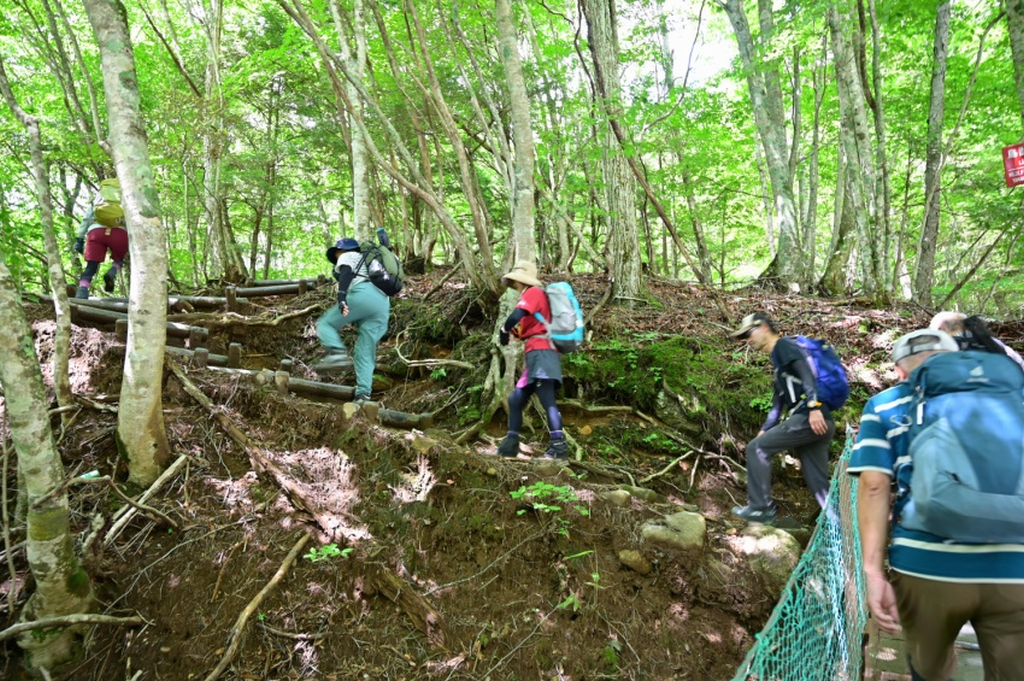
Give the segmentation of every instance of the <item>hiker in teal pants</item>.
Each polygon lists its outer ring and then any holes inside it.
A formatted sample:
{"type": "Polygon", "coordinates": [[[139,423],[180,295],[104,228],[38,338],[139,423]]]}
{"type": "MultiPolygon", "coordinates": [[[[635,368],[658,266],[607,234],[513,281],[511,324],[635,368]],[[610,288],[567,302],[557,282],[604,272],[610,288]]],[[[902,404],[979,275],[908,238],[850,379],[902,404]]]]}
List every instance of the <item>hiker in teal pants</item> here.
{"type": "Polygon", "coordinates": [[[327,350],[327,355],[313,368],[320,373],[336,373],[354,366],[356,375],[355,401],[369,400],[372,392],[372,382],[376,361],[376,347],[387,330],[390,312],[390,299],[369,280],[367,266],[355,239],[342,239],[327,251],[327,257],[335,264],[334,275],[339,284],[338,305],[331,307],[317,322],[318,337],[327,350]],[[354,359],[349,354],[340,336],[341,329],[350,324],[357,324],[358,334],[354,349],[354,359]]]}

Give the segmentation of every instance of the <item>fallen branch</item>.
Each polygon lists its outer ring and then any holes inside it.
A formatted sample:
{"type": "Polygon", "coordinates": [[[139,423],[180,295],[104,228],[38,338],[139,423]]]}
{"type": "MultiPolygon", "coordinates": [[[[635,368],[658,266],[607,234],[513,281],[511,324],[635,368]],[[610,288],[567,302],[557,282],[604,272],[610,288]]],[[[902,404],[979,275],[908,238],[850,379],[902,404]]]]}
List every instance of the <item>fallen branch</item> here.
{"type": "Polygon", "coordinates": [[[287,632],[273,628],[264,623],[260,626],[269,633],[275,635],[295,640],[306,641],[314,641],[322,639],[328,632],[321,632],[316,634],[294,633],[287,632]]]}
{"type": "Polygon", "coordinates": [[[205,681],[215,681],[231,663],[237,654],[241,644],[243,630],[249,618],[259,607],[262,601],[281,580],[290,568],[310,538],[309,534],[304,532],[293,547],[275,574],[262,590],[257,594],[241,612],[229,635],[230,645],[215,669],[206,677],[205,681]]]}
{"type": "Polygon", "coordinates": [[[570,406],[574,408],[585,412],[594,414],[618,412],[631,412],[634,410],[632,406],[624,405],[601,406],[597,405],[585,405],[580,400],[572,399],[559,400],[559,404],[565,406],[570,406]]]}
{"type": "Polygon", "coordinates": [[[445,634],[443,627],[441,615],[432,607],[425,597],[419,594],[412,586],[398,576],[391,570],[381,567],[372,576],[374,586],[388,598],[397,604],[412,618],[419,628],[426,636],[431,645],[435,647],[443,647],[445,642],[445,634]]]}
{"type": "Polygon", "coordinates": [[[688,458],[694,453],[692,451],[678,457],[657,473],[653,473],[644,478],[639,481],[642,484],[652,480],[668,473],[678,466],[679,463],[688,458]]]}
{"type": "Polygon", "coordinates": [[[471,370],[476,368],[473,364],[456,360],[442,359],[416,360],[412,360],[408,359],[401,354],[401,343],[398,343],[395,348],[395,352],[398,357],[406,366],[411,367],[451,366],[471,370]]]}
{"type": "Polygon", "coordinates": [[[320,517],[314,509],[314,505],[307,500],[302,491],[294,482],[289,474],[270,458],[259,444],[252,440],[235,425],[223,410],[218,408],[188,377],[184,371],[176,362],[165,360],[166,364],[180,381],[185,391],[214,416],[233,441],[244,449],[254,470],[258,473],[265,473],[285,493],[293,506],[310,514],[313,520],[324,532],[332,533],[331,524],[320,517]]]}
{"type": "MultiPolygon", "coordinates": [[[[143,504],[159,490],[162,486],[176,475],[178,471],[190,458],[186,455],[182,455],[172,463],[144,493],[137,498],[136,504],[143,504]]],[[[138,509],[134,506],[122,506],[112,517],[114,522],[104,539],[103,546],[108,546],[119,534],[132,518],[134,514],[138,509]]],[[[87,554],[92,544],[96,539],[100,530],[93,530],[86,539],[83,546],[82,554],[87,554]]]]}
{"type": "MultiPolygon", "coordinates": [[[[96,480],[99,481],[106,481],[118,497],[128,504],[157,522],[163,522],[164,526],[168,526],[176,532],[180,529],[178,524],[165,514],[151,507],[135,501],[128,497],[114,482],[109,476],[105,476],[96,480]]],[[[86,480],[83,482],[90,482],[90,480],[86,480]]]]}
{"type": "Polygon", "coordinates": [[[423,296],[424,301],[428,300],[448,282],[456,273],[461,269],[457,267],[453,267],[450,272],[443,277],[440,282],[423,296]]]}
{"type": "Polygon", "coordinates": [[[147,515],[156,522],[169,526],[175,530],[180,530],[179,525],[164,513],[136,501],[127,496],[114,482],[109,476],[89,477],[87,475],[95,475],[96,471],[91,474],[73,477],[63,482],[33,504],[33,508],[39,508],[52,497],[60,493],[73,484],[88,484],[103,483],[108,484],[118,497],[126,503],[147,515]]]}
{"type": "Polygon", "coordinates": [[[182,314],[168,315],[168,321],[188,322],[193,325],[201,325],[209,329],[240,325],[258,327],[275,327],[294,318],[303,317],[323,309],[323,305],[317,304],[269,319],[258,317],[251,317],[233,312],[228,312],[217,314],[210,313],[192,314],[182,314]]]}
{"type": "Polygon", "coordinates": [[[134,626],[142,624],[146,621],[141,617],[117,617],[105,615],[80,613],[19,623],[12,626],[0,632],[0,641],[16,636],[24,632],[44,628],[57,628],[82,624],[110,624],[122,626],[134,626]]]}

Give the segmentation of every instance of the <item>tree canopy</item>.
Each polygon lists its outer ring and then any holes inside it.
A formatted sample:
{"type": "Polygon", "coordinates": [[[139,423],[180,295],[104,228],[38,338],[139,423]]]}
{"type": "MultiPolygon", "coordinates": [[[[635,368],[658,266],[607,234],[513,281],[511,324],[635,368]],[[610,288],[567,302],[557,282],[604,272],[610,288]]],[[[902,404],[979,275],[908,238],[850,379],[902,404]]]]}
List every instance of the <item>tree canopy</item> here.
{"type": "MultiPolygon", "coordinates": [[[[642,266],[644,273],[731,286],[765,275],[778,284],[833,295],[863,292],[879,300],[897,297],[1003,314],[1019,304],[1021,198],[1003,183],[1000,149],[1021,139],[1022,119],[1011,52],[1013,25],[999,8],[952,1],[945,61],[945,105],[938,131],[937,235],[929,290],[912,290],[926,215],[930,83],[933,76],[936,10],[922,5],[827,2],[769,4],[677,1],[616,3],[609,25],[617,60],[587,48],[595,24],[575,2],[515,4],[512,14],[536,150],[534,228],[540,265],[586,272],[642,266]],[[635,251],[614,244],[621,233],[641,243],[635,251]]],[[[221,278],[305,276],[323,271],[323,246],[380,224],[386,226],[406,256],[430,265],[458,261],[480,287],[512,256],[516,137],[494,5],[393,2],[212,1],[180,4],[140,3],[125,7],[137,64],[141,106],[161,208],[172,289],[194,290],[221,278]],[[354,207],[353,140],[368,148],[369,212],[360,219],[354,207]],[[352,69],[360,48],[365,50],[365,69],[352,69]]],[[[83,7],[54,0],[17,0],[0,24],[0,48],[14,97],[40,125],[62,257],[74,273],[70,244],[96,184],[113,170],[99,52],[83,7]]],[[[47,289],[46,256],[26,131],[6,108],[0,120],[6,152],[0,160],[0,245],[13,276],[25,288],[47,289]]],[[[597,2],[585,6],[595,19],[613,6],[597,2]]],[[[621,296],[636,295],[624,281],[621,296]]]]}

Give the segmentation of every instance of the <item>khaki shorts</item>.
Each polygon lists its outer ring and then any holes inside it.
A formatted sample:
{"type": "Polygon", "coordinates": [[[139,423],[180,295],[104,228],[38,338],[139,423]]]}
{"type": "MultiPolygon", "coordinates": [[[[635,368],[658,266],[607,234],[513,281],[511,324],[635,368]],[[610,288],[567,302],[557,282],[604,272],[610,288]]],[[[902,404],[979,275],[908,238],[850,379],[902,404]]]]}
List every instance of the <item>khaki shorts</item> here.
{"type": "Polygon", "coordinates": [[[927,681],[946,681],[952,678],[956,665],[954,644],[963,625],[969,621],[974,628],[981,649],[986,681],[1024,681],[1024,584],[989,584],[944,582],[894,573],[893,582],[897,595],[897,604],[911,663],[916,673],[927,681]]]}

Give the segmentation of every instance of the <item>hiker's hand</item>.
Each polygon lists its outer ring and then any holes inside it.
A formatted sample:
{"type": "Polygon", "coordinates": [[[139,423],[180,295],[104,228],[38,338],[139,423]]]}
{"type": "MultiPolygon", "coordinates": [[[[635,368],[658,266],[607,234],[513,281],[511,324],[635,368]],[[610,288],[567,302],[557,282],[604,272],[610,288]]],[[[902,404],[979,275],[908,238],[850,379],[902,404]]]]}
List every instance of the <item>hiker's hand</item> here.
{"type": "Polygon", "coordinates": [[[510,341],[510,334],[503,329],[499,333],[499,342],[501,346],[507,346],[510,341]]]}
{"type": "Polygon", "coordinates": [[[813,432],[817,435],[825,435],[828,431],[828,425],[820,409],[814,409],[809,412],[808,422],[813,432]]]}
{"type": "Polygon", "coordinates": [[[73,250],[80,254],[84,254],[84,240],[81,236],[74,241],[73,250]]]}
{"type": "Polygon", "coordinates": [[[349,306],[347,305],[347,301],[341,303],[341,311],[343,316],[347,317],[349,314],[349,306]]]}
{"type": "Polygon", "coordinates": [[[894,588],[882,573],[866,574],[867,604],[872,615],[882,631],[892,634],[898,634],[901,630],[894,588]]]}

